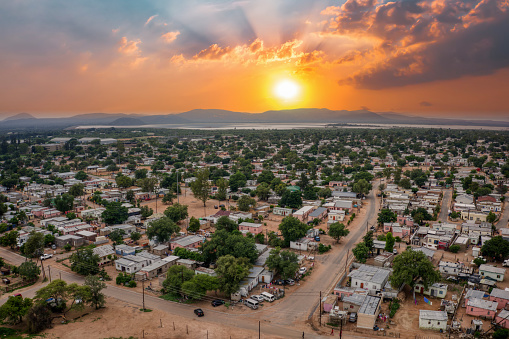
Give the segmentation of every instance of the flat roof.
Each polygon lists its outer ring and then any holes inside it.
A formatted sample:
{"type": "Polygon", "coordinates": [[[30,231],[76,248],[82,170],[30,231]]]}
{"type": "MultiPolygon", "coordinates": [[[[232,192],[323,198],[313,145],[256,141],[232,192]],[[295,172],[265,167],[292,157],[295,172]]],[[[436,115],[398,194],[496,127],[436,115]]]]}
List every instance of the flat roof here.
{"type": "Polygon", "coordinates": [[[365,298],[363,303],[360,308],[358,313],[370,315],[375,315],[381,300],[381,298],[377,296],[373,296],[367,295],[365,298]]]}
{"type": "Polygon", "coordinates": [[[424,319],[442,321],[446,321],[448,320],[448,316],[446,311],[441,311],[423,310],[419,310],[419,317],[420,319],[424,319]]]}

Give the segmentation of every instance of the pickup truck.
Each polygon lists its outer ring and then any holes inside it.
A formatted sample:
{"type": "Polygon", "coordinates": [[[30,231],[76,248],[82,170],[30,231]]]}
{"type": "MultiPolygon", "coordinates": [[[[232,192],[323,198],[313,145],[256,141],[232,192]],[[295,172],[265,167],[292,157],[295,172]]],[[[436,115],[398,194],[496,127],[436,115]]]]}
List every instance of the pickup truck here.
{"type": "Polygon", "coordinates": [[[504,260],[503,265],[504,267],[508,267],[509,265],[509,259],[505,259],[507,260],[504,260]]]}
{"type": "Polygon", "coordinates": [[[44,260],[47,259],[52,258],[53,255],[51,254],[44,254],[40,256],[40,260],[44,260]]]}

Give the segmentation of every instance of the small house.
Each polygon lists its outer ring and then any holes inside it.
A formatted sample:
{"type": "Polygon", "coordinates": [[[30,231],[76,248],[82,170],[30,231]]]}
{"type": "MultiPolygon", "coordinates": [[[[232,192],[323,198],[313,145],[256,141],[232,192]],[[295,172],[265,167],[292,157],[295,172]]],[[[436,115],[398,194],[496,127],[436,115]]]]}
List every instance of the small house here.
{"type": "Polygon", "coordinates": [[[120,244],[122,245],[117,245],[115,248],[115,253],[122,256],[133,255],[135,254],[135,250],[134,248],[124,244],[120,244]]]}
{"type": "Polygon", "coordinates": [[[81,237],[74,235],[65,235],[61,236],[55,237],[55,245],[59,248],[65,247],[68,243],[69,244],[74,247],[78,247],[83,245],[85,243],[85,239],[81,237]]]}
{"type": "Polygon", "coordinates": [[[107,244],[105,245],[93,248],[93,254],[94,254],[98,255],[100,259],[99,264],[100,265],[106,264],[107,263],[111,261],[115,252],[112,245],[107,244]]]}
{"type": "Polygon", "coordinates": [[[446,311],[419,310],[419,328],[423,329],[440,330],[445,331],[447,327],[448,316],[446,311]]]}
{"type": "Polygon", "coordinates": [[[327,216],[327,212],[328,212],[327,208],[321,207],[319,207],[313,211],[309,214],[309,219],[312,220],[318,219],[321,220],[325,219],[327,216]]]}
{"type": "Polygon", "coordinates": [[[495,318],[495,323],[504,328],[509,329],[509,311],[502,309],[499,313],[495,318]]]}
{"type": "Polygon", "coordinates": [[[314,209],[316,207],[312,206],[303,206],[302,208],[293,213],[293,216],[303,222],[307,222],[309,216],[314,209]]]}
{"type": "Polygon", "coordinates": [[[239,224],[239,231],[243,233],[250,233],[254,235],[261,233],[262,233],[262,224],[256,223],[247,222],[243,222],[239,224]]]}
{"type": "Polygon", "coordinates": [[[178,238],[170,242],[170,248],[172,251],[176,248],[179,247],[189,249],[198,248],[204,242],[204,238],[200,236],[193,235],[189,235],[181,238],[178,238]]]}
{"type": "Polygon", "coordinates": [[[490,295],[489,300],[491,301],[495,301],[499,304],[498,305],[497,309],[504,309],[509,302],[509,291],[496,288],[493,288],[490,295]]]}
{"type": "Polygon", "coordinates": [[[493,280],[498,281],[502,281],[504,280],[505,270],[504,268],[500,268],[485,264],[481,264],[479,268],[479,273],[481,276],[481,278],[484,278],[493,280]]]}
{"type": "Polygon", "coordinates": [[[491,319],[495,317],[498,305],[498,303],[493,301],[486,300],[474,298],[469,299],[466,307],[466,314],[474,316],[489,318],[491,319]]]}
{"type": "Polygon", "coordinates": [[[302,239],[295,241],[290,241],[290,248],[300,250],[306,251],[317,248],[317,243],[312,240],[308,238],[302,238],[302,239]]]}
{"type": "Polygon", "coordinates": [[[159,245],[154,247],[152,251],[154,253],[152,254],[158,255],[162,257],[166,256],[168,252],[169,248],[169,246],[167,245],[161,244],[159,245]]]}
{"type": "Polygon", "coordinates": [[[364,301],[367,295],[357,294],[353,294],[348,296],[343,297],[342,302],[343,300],[343,310],[347,311],[351,313],[354,312],[358,312],[364,301]]]}
{"type": "Polygon", "coordinates": [[[293,211],[291,208],[278,207],[274,207],[273,212],[274,215],[288,216],[292,215],[293,211]]]}
{"type": "Polygon", "coordinates": [[[368,295],[365,298],[363,303],[359,309],[358,314],[357,327],[360,328],[372,329],[375,324],[377,318],[381,308],[381,297],[368,295]]]}
{"type": "Polygon", "coordinates": [[[445,298],[445,297],[447,293],[447,289],[448,285],[445,284],[435,283],[427,288],[426,290],[422,283],[417,283],[414,288],[415,292],[430,296],[432,297],[445,298]]]}
{"type": "Polygon", "coordinates": [[[388,280],[391,270],[363,264],[358,269],[353,271],[348,274],[348,276],[351,280],[351,286],[357,288],[365,289],[371,291],[380,291],[385,285],[388,280]]]}

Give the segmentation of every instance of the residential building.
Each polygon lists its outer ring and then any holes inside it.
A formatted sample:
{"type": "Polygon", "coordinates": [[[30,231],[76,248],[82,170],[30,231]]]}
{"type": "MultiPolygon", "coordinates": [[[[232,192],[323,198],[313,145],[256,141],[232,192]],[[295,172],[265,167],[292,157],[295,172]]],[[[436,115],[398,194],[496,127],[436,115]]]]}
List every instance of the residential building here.
{"type": "Polygon", "coordinates": [[[447,328],[448,316],[446,311],[419,310],[419,328],[424,329],[438,330],[439,331],[445,332],[447,328]]]}

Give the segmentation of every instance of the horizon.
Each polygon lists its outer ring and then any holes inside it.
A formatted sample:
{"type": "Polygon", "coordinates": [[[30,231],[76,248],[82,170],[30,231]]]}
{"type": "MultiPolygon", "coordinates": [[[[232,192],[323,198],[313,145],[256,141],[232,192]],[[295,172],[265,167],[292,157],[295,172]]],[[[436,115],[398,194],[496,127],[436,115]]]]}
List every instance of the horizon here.
{"type": "Polygon", "coordinates": [[[42,2],[26,1],[0,3],[0,39],[3,43],[0,59],[0,120],[26,111],[37,117],[57,117],[97,112],[153,115],[179,113],[202,107],[254,113],[303,107],[328,107],[333,110],[368,110],[374,112],[389,112],[433,118],[445,118],[507,120],[509,111],[506,95],[509,91],[509,52],[504,47],[509,35],[509,2],[492,0],[399,0],[395,2],[367,0],[320,0],[311,2],[302,0],[282,0],[275,3],[268,0],[167,1],[105,2],[95,0],[79,5],[53,0],[42,2]]]}

